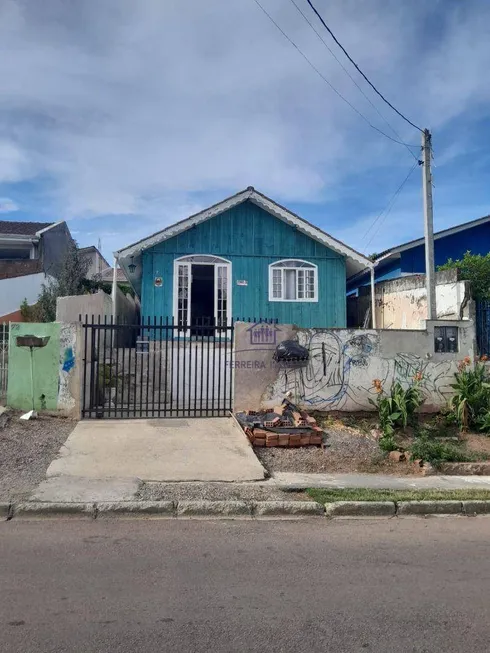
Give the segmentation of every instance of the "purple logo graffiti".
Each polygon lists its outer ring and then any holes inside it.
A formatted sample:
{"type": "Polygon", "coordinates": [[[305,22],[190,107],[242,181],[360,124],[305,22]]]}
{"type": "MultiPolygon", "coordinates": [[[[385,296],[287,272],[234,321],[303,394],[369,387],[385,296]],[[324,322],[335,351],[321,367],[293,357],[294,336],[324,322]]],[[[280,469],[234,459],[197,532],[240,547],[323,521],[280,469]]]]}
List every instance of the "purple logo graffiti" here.
{"type": "Polygon", "coordinates": [[[280,330],[275,324],[269,324],[262,322],[260,322],[253,325],[247,330],[249,333],[251,345],[263,345],[276,346],[277,334],[280,330]]]}

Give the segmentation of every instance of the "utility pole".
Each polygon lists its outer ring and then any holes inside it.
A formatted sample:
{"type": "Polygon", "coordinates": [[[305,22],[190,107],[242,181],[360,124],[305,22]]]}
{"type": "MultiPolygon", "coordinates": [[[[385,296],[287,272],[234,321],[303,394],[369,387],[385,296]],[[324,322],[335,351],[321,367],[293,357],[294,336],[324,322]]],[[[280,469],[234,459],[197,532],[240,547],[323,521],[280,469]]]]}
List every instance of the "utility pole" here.
{"type": "Polygon", "coordinates": [[[425,254],[426,281],[427,301],[427,316],[429,320],[437,320],[434,251],[433,216],[432,183],[431,164],[432,147],[431,140],[431,135],[428,129],[424,129],[422,136],[422,164],[423,186],[424,218],[425,254]]]}

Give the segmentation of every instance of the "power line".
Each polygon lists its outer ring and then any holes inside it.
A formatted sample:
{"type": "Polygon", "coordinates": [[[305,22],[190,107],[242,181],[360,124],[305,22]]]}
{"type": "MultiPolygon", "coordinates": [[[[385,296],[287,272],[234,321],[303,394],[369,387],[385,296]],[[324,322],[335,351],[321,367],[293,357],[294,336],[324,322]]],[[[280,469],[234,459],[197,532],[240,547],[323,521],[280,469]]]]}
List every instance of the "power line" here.
{"type": "Polygon", "coordinates": [[[286,33],[260,3],[259,0],[253,0],[263,12],[281,33],[306,61],[323,81],[356,113],[373,129],[390,140],[406,147],[416,147],[415,145],[411,146],[401,140],[397,140],[390,136],[374,125],[348,100],[341,94],[319,70],[299,47],[286,33]]]}
{"type": "Polygon", "coordinates": [[[307,0],[308,3],[325,28],[350,61],[362,76],[385,103],[410,125],[422,132],[424,131],[411,121],[403,114],[394,107],[373,84],[363,72],[335,36],[315,7],[311,1],[312,0],[307,0]]]}
{"type": "Polygon", "coordinates": [[[364,252],[366,252],[368,247],[376,235],[389,214],[397,198],[404,186],[419,163],[417,160],[412,166],[404,179],[395,192],[385,208],[380,212],[364,235],[363,240],[367,237],[367,235],[374,227],[378,221],[380,221],[377,229],[372,234],[370,238],[367,242],[364,248],[364,252]]]}
{"type": "MultiPolygon", "coordinates": [[[[368,102],[374,109],[399,140],[401,141],[401,137],[398,133],[376,106],[344,65],[336,55],[303,11],[298,5],[295,0],[290,0],[297,10],[315,33],[320,40],[339,65],[348,76],[368,102]]],[[[417,158],[410,148],[412,146],[406,145],[405,146],[413,158],[417,159],[417,158]]]]}

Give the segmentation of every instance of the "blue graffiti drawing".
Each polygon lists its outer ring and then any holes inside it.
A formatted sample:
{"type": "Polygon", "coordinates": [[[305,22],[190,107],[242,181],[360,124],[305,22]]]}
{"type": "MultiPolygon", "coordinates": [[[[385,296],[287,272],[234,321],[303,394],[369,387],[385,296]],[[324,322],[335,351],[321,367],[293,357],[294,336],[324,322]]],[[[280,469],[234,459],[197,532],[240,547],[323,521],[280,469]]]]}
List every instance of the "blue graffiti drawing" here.
{"type": "Polygon", "coordinates": [[[350,384],[351,370],[355,368],[368,368],[370,358],[378,347],[378,336],[374,334],[364,334],[354,335],[345,342],[333,331],[312,331],[307,336],[303,343],[310,350],[310,361],[307,367],[294,373],[283,372],[281,384],[283,392],[291,391],[302,399],[304,403],[314,407],[340,407],[348,399],[357,403],[358,388],[350,384]]]}
{"type": "Polygon", "coordinates": [[[73,349],[72,347],[67,347],[65,350],[63,363],[62,370],[67,373],[71,371],[75,364],[75,359],[73,349]]]}

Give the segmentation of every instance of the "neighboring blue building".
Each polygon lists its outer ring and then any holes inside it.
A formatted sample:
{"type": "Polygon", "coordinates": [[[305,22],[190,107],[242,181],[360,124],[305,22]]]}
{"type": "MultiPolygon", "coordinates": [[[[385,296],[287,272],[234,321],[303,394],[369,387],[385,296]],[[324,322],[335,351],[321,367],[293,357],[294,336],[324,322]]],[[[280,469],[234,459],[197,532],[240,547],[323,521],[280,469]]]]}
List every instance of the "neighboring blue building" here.
{"type": "MultiPolygon", "coordinates": [[[[490,215],[485,217],[438,232],[434,236],[435,266],[443,265],[449,259],[461,259],[468,250],[472,253],[485,255],[490,252],[490,215]]],[[[375,261],[375,280],[380,281],[397,278],[406,275],[425,273],[425,252],[424,239],[421,238],[390,249],[378,255],[375,261]]],[[[347,287],[348,293],[356,293],[361,286],[366,286],[370,284],[370,271],[366,270],[353,276],[348,279],[347,287]]]]}
{"type": "Polygon", "coordinates": [[[230,324],[233,318],[272,319],[305,327],[346,327],[346,279],[373,264],[365,257],[250,187],[245,190],[116,253],[119,263],[141,300],[141,313],[143,317],[171,319],[183,324],[198,324],[202,321],[215,320],[217,324],[230,324]]]}

